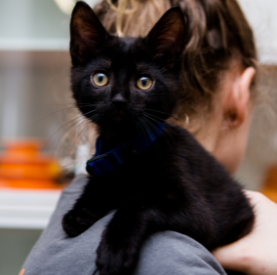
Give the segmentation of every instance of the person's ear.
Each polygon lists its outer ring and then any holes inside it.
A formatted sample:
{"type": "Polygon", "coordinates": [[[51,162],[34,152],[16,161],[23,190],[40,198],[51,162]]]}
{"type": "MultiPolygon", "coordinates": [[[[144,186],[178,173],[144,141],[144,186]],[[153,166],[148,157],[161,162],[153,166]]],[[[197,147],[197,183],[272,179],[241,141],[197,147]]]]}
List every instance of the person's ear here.
{"type": "Polygon", "coordinates": [[[90,58],[98,53],[102,46],[105,42],[109,35],[93,11],[89,5],[84,2],[79,1],[75,6],[72,12],[71,20],[70,25],[70,52],[73,66],[83,65],[88,62],[90,58]]]}
{"type": "Polygon", "coordinates": [[[245,120],[248,110],[251,98],[250,97],[250,87],[256,72],[256,70],[252,67],[247,67],[243,72],[237,79],[233,86],[230,90],[223,107],[224,116],[227,122],[229,127],[234,128],[239,127],[245,120]]]}

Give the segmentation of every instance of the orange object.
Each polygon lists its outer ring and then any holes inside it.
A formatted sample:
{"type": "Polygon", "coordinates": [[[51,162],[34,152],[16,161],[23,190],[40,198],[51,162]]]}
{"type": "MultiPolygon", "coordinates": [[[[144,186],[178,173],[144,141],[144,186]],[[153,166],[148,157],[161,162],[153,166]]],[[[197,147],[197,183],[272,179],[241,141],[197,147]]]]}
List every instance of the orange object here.
{"type": "Polygon", "coordinates": [[[11,141],[6,143],[5,150],[0,157],[0,187],[25,188],[37,188],[41,189],[56,188],[60,188],[55,184],[54,179],[59,176],[61,170],[57,162],[54,158],[41,153],[40,154],[41,143],[37,141],[11,141]]]}
{"type": "Polygon", "coordinates": [[[261,192],[268,197],[268,198],[277,203],[277,165],[274,165],[270,167],[266,175],[266,177],[261,189],[261,192]]]}

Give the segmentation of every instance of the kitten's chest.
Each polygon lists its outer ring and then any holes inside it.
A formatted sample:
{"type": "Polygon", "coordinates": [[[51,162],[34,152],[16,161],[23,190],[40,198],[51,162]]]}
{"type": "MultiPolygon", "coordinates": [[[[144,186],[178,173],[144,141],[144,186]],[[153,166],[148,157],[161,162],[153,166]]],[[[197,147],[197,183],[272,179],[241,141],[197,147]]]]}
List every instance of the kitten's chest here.
{"type": "Polygon", "coordinates": [[[132,155],[130,160],[119,166],[115,167],[114,171],[105,175],[103,178],[94,180],[101,180],[102,184],[108,187],[105,189],[115,193],[115,196],[122,197],[131,197],[152,196],[159,192],[166,192],[167,187],[170,185],[166,175],[168,172],[167,165],[170,161],[170,156],[163,151],[156,151],[155,145],[154,147],[138,155],[132,155]]]}
{"type": "MultiPolygon", "coordinates": [[[[125,160],[123,164],[114,166],[114,170],[110,173],[104,175],[100,180],[102,184],[106,187],[104,191],[112,192],[121,199],[125,197],[156,196],[158,194],[167,196],[166,195],[178,190],[183,184],[183,177],[191,178],[187,170],[185,158],[180,157],[180,153],[185,152],[184,154],[187,155],[185,148],[186,140],[183,136],[179,138],[179,128],[166,124],[164,132],[150,146],[138,153],[131,153],[129,147],[124,154],[125,160]]],[[[111,146],[107,146],[107,144],[103,143],[103,151],[111,148],[111,146]]],[[[102,150],[99,154],[103,154],[102,150]]],[[[122,152],[120,152],[122,158],[122,152]]]]}

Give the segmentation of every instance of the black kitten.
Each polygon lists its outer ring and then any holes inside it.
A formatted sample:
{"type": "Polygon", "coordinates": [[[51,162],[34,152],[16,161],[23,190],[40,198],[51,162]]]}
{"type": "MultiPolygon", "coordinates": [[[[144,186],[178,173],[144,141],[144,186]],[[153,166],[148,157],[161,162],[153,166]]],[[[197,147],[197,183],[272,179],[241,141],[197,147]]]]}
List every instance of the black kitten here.
{"type": "Polygon", "coordinates": [[[122,165],[116,156],[107,154],[93,159],[91,163],[101,160],[104,166],[93,170],[83,193],[74,206],[63,218],[63,227],[68,235],[74,237],[80,234],[112,210],[117,210],[103,233],[101,242],[97,250],[97,266],[101,275],[131,274],[136,265],[142,244],[149,235],[161,230],[173,230],[192,237],[210,250],[237,240],[251,230],[254,218],[252,209],[241,188],[209,153],[205,151],[189,132],[179,127],[164,122],[173,112],[179,97],[179,93],[182,88],[181,69],[181,57],[186,41],[187,29],[184,17],[179,8],[172,8],[164,15],[145,38],[119,38],[108,34],[89,6],[82,2],[78,2],[73,12],[71,22],[71,38],[70,51],[72,59],[72,91],[78,107],[83,115],[98,125],[101,143],[98,139],[97,155],[106,153],[119,146],[121,151],[120,159],[125,158],[122,165]],[[133,140],[137,139],[135,147],[133,140]]]}

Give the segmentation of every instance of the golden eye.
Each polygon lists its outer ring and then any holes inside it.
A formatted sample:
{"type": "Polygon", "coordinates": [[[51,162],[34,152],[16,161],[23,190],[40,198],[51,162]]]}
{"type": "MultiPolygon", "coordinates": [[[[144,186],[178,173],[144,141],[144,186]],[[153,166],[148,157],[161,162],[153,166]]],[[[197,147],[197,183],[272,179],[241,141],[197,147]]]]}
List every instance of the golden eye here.
{"type": "Polygon", "coordinates": [[[93,76],[93,80],[94,84],[101,87],[106,85],[108,82],[108,78],[106,74],[102,73],[97,73],[93,76]]]}
{"type": "Polygon", "coordinates": [[[137,87],[142,90],[147,90],[152,87],[153,81],[148,77],[142,77],[138,79],[136,85],[137,83],[137,87]]]}

